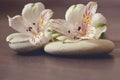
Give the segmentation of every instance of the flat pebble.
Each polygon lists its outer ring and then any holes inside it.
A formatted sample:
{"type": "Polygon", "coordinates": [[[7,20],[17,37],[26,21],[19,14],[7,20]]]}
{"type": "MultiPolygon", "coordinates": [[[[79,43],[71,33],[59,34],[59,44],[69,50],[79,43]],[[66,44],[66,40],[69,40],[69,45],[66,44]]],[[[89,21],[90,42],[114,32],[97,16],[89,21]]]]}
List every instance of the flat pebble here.
{"type": "Polygon", "coordinates": [[[109,40],[103,39],[99,39],[97,40],[83,40],[78,42],[72,43],[63,43],[59,41],[57,42],[53,42],[46,45],[44,49],[45,51],[46,52],[50,54],[65,55],[71,55],[86,54],[105,54],[109,53],[113,50],[115,46],[113,42],[109,40]]]}
{"type": "Polygon", "coordinates": [[[32,44],[29,43],[31,42],[24,42],[20,43],[9,43],[9,47],[15,51],[18,52],[22,53],[20,52],[29,52],[37,49],[40,48],[40,47],[32,45],[32,44]]]}

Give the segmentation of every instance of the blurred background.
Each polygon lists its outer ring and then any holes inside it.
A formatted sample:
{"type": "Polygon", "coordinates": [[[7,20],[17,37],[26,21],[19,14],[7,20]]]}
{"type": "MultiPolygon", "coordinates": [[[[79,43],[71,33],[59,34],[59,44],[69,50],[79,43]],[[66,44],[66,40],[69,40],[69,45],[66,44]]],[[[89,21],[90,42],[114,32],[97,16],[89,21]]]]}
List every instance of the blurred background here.
{"type": "MultiPolygon", "coordinates": [[[[81,3],[86,4],[91,0],[0,0],[0,42],[5,42],[6,45],[2,45],[2,46],[6,46],[7,45],[5,40],[6,36],[14,32],[16,32],[10,28],[9,28],[8,24],[7,15],[11,16],[12,17],[18,14],[20,15],[23,8],[25,4],[32,2],[41,2],[45,4],[46,8],[49,8],[53,10],[55,14],[54,14],[53,18],[64,18],[64,15],[68,7],[72,5],[72,4],[76,4],[81,3]]],[[[111,40],[119,42],[120,40],[120,35],[119,37],[120,31],[120,0],[95,0],[98,4],[99,7],[98,8],[97,12],[99,12],[103,14],[107,19],[108,23],[108,29],[105,35],[107,36],[105,37],[111,40]]]]}

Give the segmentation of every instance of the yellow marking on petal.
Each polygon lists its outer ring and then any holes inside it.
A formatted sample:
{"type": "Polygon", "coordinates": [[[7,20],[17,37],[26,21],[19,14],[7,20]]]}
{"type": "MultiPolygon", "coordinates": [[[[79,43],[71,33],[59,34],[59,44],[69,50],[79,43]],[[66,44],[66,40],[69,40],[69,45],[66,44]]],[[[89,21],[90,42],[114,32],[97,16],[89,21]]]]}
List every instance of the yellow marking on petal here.
{"type": "Polygon", "coordinates": [[[43,19],[40,19],[40,24],[39,25],[41,28],[44,27],[44,23],[43,19]]]}
{"type": "Polygon", "coordinates": [[[89,16],[87,15],[85,15],[84,18],[85,23],[88,25],[92,24],[91,23],[91,20],[89,16]]]}
{"type": "Polygon", "coordinates": [[[41,44],[40,43],[36,43],[37,46],[41,46],[41,44]]]}
{"type": "Polygon", "coordinates": [[[81,33],[80,36],[82,37],[86,36],[87,33],[81,33]]]}
{"type": "Polygon", "coordinates": [[[40,33],[35,33],[32,37],[32,38],[34,41],[36,37],[40,35],[40,33]]]}

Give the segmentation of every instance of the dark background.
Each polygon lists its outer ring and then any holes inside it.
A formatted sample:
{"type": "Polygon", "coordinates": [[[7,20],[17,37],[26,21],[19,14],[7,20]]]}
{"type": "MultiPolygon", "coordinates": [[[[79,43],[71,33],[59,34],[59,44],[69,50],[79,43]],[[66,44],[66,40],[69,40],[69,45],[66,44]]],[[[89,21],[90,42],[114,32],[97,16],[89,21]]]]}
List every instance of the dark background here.
{"type": "MultiPolygon", "coordinates": [[[[110,56],[106,56],[98,57],[100,56],[74,57],[63,57],[65,56],[59,57],[48,55],[41,55],[37,53],[39,52],[29,53],[29,55],[19,55],[8,47],[8,43],[5,40],[8,35],[16,31],[12,30],[14,29],[9,28],[8,24],[7,15],[8,15],[12,17],[18,14],[21,14],[22,8],[23,10],[24,5],[30,2],[38,2],[40,1],[44,3],[46,7],[51,9],[55,12],[53,18],[64,18],[64,15],[68,7],[72,5],[72,4],[76,4],[80,3],[87,4],[89,0],[0,0],[0,80],[120,80],[120,49],[119,51],[120,45],[120,18],[120,0],[94,0],[98,2],[98,7],[99,5],[97,12],[99,12],[103,14],[107,19],[108,23],[108,29],[106,33],[106,38],[112,40],[116,45],[116,47],[112,53],[110,53],[110,56]]],[[[42,53],[44,52],[40,52],[38,53],[42,53]]]]}
{"type": "MultiPolygon", "coordinates": [[[[72,4],[76,4],[81,3],[86,4],[91,0],[0,0],[0,27],[3,28],[0,31],[0,32],[2,35],[1,34],[0,38],[2,37],[6,37],[9,33],[9,31],[7,31],[8,30],[12,30],[8,28],[7,14],[8,15],[12,17],[18,14],[20,15],[23,8],[25,4],[29,3],[30,2],[39,2],[39,1],[44,3],[47,9],[48,8],[49,8],[53,10],[54,11],[54,15],[53,18],[64,18],[64,15],[68,7],[72,5],[72,4]],[[7,29],[6,30],[6,31],[3,30],[3,29],[7,29]],[[1,32],[3,31],[5,32],[1,32]]],[[[119,25],[120,19],[119,15],[120,17],[120,0],[96,0],[98,1],[94,0],[98,3],[98,8],[97,12],[99,12],[103,14],[107,19],[108,23],[108,29],[106,35],[107,38],[115,41],[120,41],[120,35],[119,37],[120,32],[119,29],[120,31],[119,25]]],[[[3,38],[2,39],[3,41],[3,38]]]]}

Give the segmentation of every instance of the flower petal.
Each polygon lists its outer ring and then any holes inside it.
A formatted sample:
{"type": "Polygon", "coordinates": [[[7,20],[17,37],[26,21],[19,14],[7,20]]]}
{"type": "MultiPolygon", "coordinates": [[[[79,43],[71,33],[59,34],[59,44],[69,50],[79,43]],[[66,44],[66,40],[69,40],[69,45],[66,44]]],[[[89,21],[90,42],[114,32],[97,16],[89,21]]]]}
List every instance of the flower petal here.
{"type": "Polygon", "coordinates": [[[60,36],[55,39],[62,41],[65,39],[68,39],[68,37],[66,36],[60,36]]]}
{"type": "Polygon", "coordinates": [[[29,38],[30,43],[37,46],[42,46],[43,45],[41,40],[43,37],[43,33],[39,33],[39,34],[33,36],[29,38]]]}
{"type": "Polygon", "coordinates": [[[95,27],[89,26],[88,26],[86,34],[87,35],[81,36],[81,39],[93,39],[96,33],[95,27]]]}
{"type": "Polygon", "coordinates": [[[29,39],[32,44],[37,46],[41,46],[44,45],[49,42],[52,38],[52,34],[51,33],[47,31],[47,28],[43,34],[42,32],[34,36],[29,39]]]}
{"type": "Polygon", "coordinates": [[[74,26],[70,23],[66,22],[65,20],[59,19],[51,19],[50,21],[50,25],[52,29],[65,36],[69,37],[74,38],[75,35],[76,37],[76,31],[75,33],[74,26]]]}
{"type": "Polygon", "coordinates": [[[82,17],[84,10],[84,5],[82,4],[78,4],[76,5],[72,5],[66,12],[65,17],[66,21],[69,21],[67,22],[72,23],[72,25],[76,26],[80,25],[82,17]]]}
{"type": "Polygon", "coordinates": [[[8,17],[9,25],[10,27],[19,32],[26,32],[26,27],[22,17],[23,16],[17,15],[12,18],[8,17]]]}
{"type": "Polygon", "coordinates": [[[92,20],[91,25],[97,27],[102,24],[106,24],[106,22],[107,22],[105,17],[100,13],[96,13],[93,17],[92,20]]]}
{"type": "Polygon", "coordinates": [[[49,41],[52,37],[52,33],[47,30],[51,30],[51,28],[49,26],[44,32],[44,36],[46,40],[45,41],[44,43],[49,41]]]}
{"type": "Polygon", "coordinates": [[[107,26],[104,26],[100,27],[96,27],[96,33],[94,37],[97,39],[99,39],[102,33],[106,32],[107,28],[107,26]]]}
{"type": "Polygon", "coordinates": [[[92,1],[91,1],[86,5],[85,12],[85,13],[93,15],[96,13],[97,7],[97,3],[92,1]]]}
{"type": "Polygon", "coordinates": [[[33,25],[33,23],[34,23],[38,24],[36,22],[38,21],[40,14],[42,11],[43,10],[45,9],[44,3],[43,5],[41,2],[36,2],[38,3],[30,3],[24,6],[23,10],[22,11],[22,15],[24,19],[26,22],[27,23],[29,23],[26,25],[30,26],[28,25],[33,25]]]}
{"type": "Polygon", "coordinates": [[[30,34],[29,36],[29,34],[21,33],[12,33],[14,34],[9,34],[11,35],[7,36],[6,41],[12,43],[16,43],[29,41],[30,34]]]}
{"type": "Polygon", "coordinates": [[[49,22],[49,27],[50,25],[52,29],[62,34],[66,34],[65,29],[66,31],[67,22],[65,20],[59,19],[51,19],[49,22]]]}
{"type": "MultiPolygon", "coordinates": [[[[82,29],[78,31],[79,33],[79,31],[83,33],[81,34],[86,34],[86,33],[88,26],[90,26],[93,15],[96,13],[97,7],[97,3],[95,2],[90,2],[85,6],[83,15],[82,16],[82,21],[80,26],[77,27],[82,27],[80,28],[82,29]]],[[[77,28],[77,29],[78,29],[79,28],[77,28]]]]}
{"type": "Polygon", "coordinates": [[[39,25],[41,28],[45,27],[45,26],[49,20],[52,16],[53,15],[53,11],[49,9],[46,9],[42,11],[40,15],[39,21],[39,25]]]}

